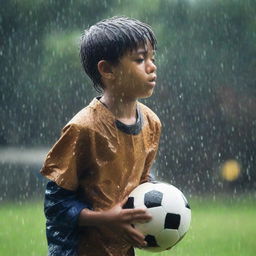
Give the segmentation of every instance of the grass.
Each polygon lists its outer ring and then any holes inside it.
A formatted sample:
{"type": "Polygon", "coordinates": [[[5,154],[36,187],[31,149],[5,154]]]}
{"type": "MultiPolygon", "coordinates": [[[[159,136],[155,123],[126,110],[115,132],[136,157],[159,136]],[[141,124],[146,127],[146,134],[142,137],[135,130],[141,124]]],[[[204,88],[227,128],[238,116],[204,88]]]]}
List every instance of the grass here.
{"type": "Polygon", "coordinates": [[[6,203],[0,206],[0,256],[9,256],[13,255],[18,256],[43,256],[47,255],[47,246],[45,236],[45,224],[44,215],[42,210],[43,204],[42,202],[28,202],[23,204],[15,203],[6,203]]]}
{"type": "MultiPolygon", "coordinates": [[[[254,241],[256,233],[256,209],[255,198],[246,196],[231,200],[227,198],[212,199],[202,198],[196,198],[191,201],[192,215],[192,222],[190,230],[183,240],[172,249],[166,252],[156,254],[152,254],[141,250],[137,250],[137,256],[144,256],[156,255],[165,256],[169,255],[180,256],[254,256],[256,252],[256,245],[254,241]]],[[[45,236],[44,217],[42,210],[42,202],[28,202],[23,204],[13,203],[5,203],[0,206],[0,256],[7,256],[11,255],[20,256],[45,256],[47,253],[47,248],[45,236]]]]}

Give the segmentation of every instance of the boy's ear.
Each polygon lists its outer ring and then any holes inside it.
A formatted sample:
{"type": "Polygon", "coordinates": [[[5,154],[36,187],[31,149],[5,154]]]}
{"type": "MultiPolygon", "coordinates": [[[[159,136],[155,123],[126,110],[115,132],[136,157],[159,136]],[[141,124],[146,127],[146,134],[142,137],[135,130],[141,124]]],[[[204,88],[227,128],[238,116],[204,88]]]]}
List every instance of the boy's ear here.
{"type": "Polygon", "coordinates": [[[109,79],[113,79],[114,77],[113,71],[112,66],[113,68],[112,64],[105,60],[100,60],[102,61],[99,61],[97,65],[99,73],[100,73],[102,78],[109,79]]]}

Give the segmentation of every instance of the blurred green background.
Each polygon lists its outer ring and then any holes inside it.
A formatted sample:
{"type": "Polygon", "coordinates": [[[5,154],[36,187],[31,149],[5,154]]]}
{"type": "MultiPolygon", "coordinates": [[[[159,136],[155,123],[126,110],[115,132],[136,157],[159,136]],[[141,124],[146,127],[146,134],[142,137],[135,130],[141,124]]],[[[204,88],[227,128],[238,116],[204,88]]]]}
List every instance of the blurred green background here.
{"type": "Polygon", "coordinates": [[[151,25],[158,40],[157,60],[158,72],[157,86],[152,97],[143,101],[156,112],[162,121],[163,129],[158,156],[152,171],[156,178],[173,184],[182,190],[195,207],[192,211],[194,220],[191,231],[172,254],[177,255],[254,255],[256,251],[251,239],[255,228],[255,217],[256,159],[256,57],[256,0],[104,0],[0,0],[0,164],[0,218],[6,229],[0,230],[0,255],[45,255],[44,224],[42,206],[45,181],[38,173],[48,149],[52,146],[59,136],[61,129],[72,116],[91,101],[97,94],[82,69],[79,58],[79,49],[80,37],[84,30],[99,20],[117,15],[123,15],[139,19],[151,25]],[[15,234],[14,227],[20,226],[15,234]],[[27,244],[24,239],[32,239],[27,244]],[[10,242],[15,240],[16,247],[10,242]]]}
{"type": "Polygon", "coordinates": [[[124,15],[139,19],[151,25],[158,39],[157,63],[158,67],[158,83],[153,97],[144,101],[158,114],[163,123],[163,134],[155,173],[157,177],[187,187],[184,189],[190,192],[201,190],[208,192],[210,185],[214,191],[225,190],[252,190],[255,186],[256,98],[255,74],[256,64],[256,2],[252,0],[144,0],[132,1],[109,0],[102,1],[81,0],[73,1],[69,0],[55,1],[10,0],[1,2],[0,18],[1,56],[0,70],[1,74],[0,99],[0,147],[42,147],[49,148],[57,139],[63,126],[79,110],[89,103],[96,94],[90,82],[81,68],[79,57],[79,49],[80,37],[84,30],[99,20],[116,15],[124,15]],[[223,181],[219,174],[221,167],[227,160],[236,160],[239,167],[239,179],[231,183],[223,181]]]}

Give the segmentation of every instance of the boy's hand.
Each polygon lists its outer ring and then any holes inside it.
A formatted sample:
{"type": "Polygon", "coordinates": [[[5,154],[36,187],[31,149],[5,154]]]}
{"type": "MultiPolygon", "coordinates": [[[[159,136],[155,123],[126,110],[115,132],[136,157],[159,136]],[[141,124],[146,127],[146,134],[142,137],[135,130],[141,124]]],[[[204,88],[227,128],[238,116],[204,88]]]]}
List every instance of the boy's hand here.
{"type": "Polygon", "coordinates": [[[151,216],[143,209],[123,209],[122,207],[127,200],[127,197],[124,201],[118,204],[109,210],[102,213],[106,222],[105,223],[109,228],[121,237],[130,244],[135,247],[141,248],[146,246],[147,244],[142,233],[134,228],[133,225],[137,223],[143,223],[147,222],[151,220],[151,216]]]}

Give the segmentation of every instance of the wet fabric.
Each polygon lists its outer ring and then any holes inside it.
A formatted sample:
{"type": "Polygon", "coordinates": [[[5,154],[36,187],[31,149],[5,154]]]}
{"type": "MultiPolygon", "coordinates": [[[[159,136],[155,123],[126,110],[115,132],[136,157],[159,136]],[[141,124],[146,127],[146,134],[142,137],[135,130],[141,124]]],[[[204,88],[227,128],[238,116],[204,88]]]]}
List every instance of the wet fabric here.
{"type": "Polygon", "coordinates": [[[53,181],[49,181],[47,184],[45,194],[45,201],[44,208],[46,219],[46,233],[48,245],[48,256],[60,256],[58,255],[66,256],[72,256],[76,255],[77,251],[78,241],[78,230],[77,228],[78,218],[81,210],[85,208],[91,209],[91,205],[83,203],[77,198],[78,194],[74,191],[67,190],[60,187],[53,181]]]}
{"type": "MultiPolygon", "coordinates": [[[[149,169],[152,164],[156,154],[159,141],[161,126],[159,119],[151,110],[141,103],[137,103],[137,108],[143,121],[140,132],[136,135],[128,134],[117,128],[116,120],[113,114],[95,98],[88,106],[80,111],[64,128],[60,138],[53,147],[48,154],[41,172],[44,176],[53,181],[60,187],[64,189],[76,192],[78,200],[82,203],[91,202],[93,209],[97,211],[109,209],[119,202],[123,200],[135,187],[149,179],[149,169]]],[[[94,227],[77,227],[79,240],[78,249],[78,255],[84,256],[93,255],[114,255],[118,256],[134,254],[133,250],[130,245],[123,241],[109,230],[102,227],[98,228],[94,227]]]]}
{"type": "Polygon", "coordinates": [[[131,125],[126,125],[121,122],[118,120],[115,121],[115,123],[118,129],[128,134],[136,135],[139,134],[142,128],[143,121],[139,110],[135,111],[137,112],[137,119],[135,124],[131,125]]]}

